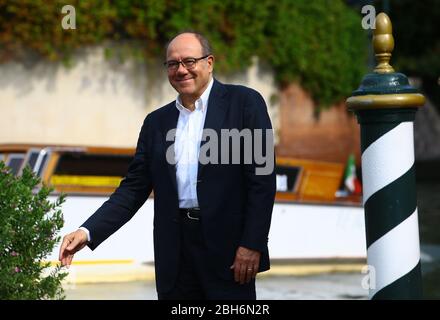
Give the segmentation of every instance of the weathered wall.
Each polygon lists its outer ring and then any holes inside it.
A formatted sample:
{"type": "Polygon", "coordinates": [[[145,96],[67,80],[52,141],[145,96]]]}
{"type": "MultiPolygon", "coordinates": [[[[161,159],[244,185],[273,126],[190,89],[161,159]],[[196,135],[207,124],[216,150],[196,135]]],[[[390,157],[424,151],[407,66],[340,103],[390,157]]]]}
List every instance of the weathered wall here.
{"type": "MultiPolygon", "coordinates": [[[[31,66],[14,63],[0,65],[0,143],[37,143],[131,147],[135,146],[143,120],[149,112],[174,100],[177,94],[168,82],[165,70],[159,60],[156,64],[137,63],[130,61],[123,64],[104,60],[102,48],[87,49],[75,58],[76,64],[70,70],[59,64],[52,64],[44,62],[38,62],[31,66]]],[[[226,80],[233,83],[250,86],[258,90],[268,102],[270,115],[276,128],[278,106],[269,103],[270,97],[277,92],[270,70],[262,72],[255,62],[253,67],[246,71],[226,78],[219,77],[219,80],[226,80]]]]}

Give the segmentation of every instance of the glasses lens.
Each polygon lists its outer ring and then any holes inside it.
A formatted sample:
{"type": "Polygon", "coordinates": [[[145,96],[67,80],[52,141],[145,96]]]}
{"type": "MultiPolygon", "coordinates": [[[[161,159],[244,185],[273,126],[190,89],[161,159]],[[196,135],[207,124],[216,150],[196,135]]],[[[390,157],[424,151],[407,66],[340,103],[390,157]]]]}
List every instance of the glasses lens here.
{"type": "Polygon", "coordinates": [[[179,62],[177,61],[169,61],[165,64],[167,68],[167,69],[172,70],[177,69],[179,65],[179,62]]]}
{"type": "Polygon", "coordinates": [[[194,68],[194,67],[196,63],[196,59],[192,58],[190,58],[183,60],[183,62],[184,66],[188,69],[194,68]]]}

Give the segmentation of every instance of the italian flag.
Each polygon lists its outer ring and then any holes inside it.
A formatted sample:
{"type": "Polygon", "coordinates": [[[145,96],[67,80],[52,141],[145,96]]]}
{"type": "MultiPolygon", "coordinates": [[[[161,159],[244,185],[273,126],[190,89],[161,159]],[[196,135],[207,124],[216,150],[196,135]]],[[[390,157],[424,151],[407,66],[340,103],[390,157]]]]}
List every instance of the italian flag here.
{"type": "Polygon", "coordinates": [[[348,157],[344,178],[344,183],[345,187],[350,193],[355,194],[361,194],[362,190],[361,184],[359,180],[356,175],[356,171],[355,158],[354,154],[350,154],[349,159],[348,157]]]}

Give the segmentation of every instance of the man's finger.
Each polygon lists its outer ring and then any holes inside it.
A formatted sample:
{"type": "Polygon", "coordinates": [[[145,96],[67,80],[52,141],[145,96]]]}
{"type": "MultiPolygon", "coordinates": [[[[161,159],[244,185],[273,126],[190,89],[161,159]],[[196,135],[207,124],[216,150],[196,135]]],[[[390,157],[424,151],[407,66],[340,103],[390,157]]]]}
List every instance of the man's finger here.
{"type": "Polygon", "coordinates": [[[248,283],[250,282],[253,271],[251,269],[247,269],[246,272],[245,278],[245,282],[248,283]]]}
{"type": "Polygon", "coordinates": [[[67,256],[66,256],[62,258],[61,262],[62,266],[68,266],[68,263],[67,256]]]}
{"type": "Polygon", "coordinates": [[[252,278],[256,278],[256,276],[258,272],[258,266],[254,266],[252,276],[252,278]]]}
{"type": "Polygon", "coordinates": [[[257,272],[258,274],[259,265],[259,261],[260,260],[256,261],[253,267],[253,273],[252,277],[255,278],[256,278],[257,272]]]}
{"type": "Polygon", "coordinates": [[[72,254],[70,254],[67,259],[68,261],[68,265],[70,266],[72,262],[74,255],[72,254]]]}
{"type": "Polygon", "coordinates": [[[67,266],[69,263],[69,257],[70,255],[67,250],[66,251],[65,250],[61,259],[61,262],[63,266],[67,266]]]}
{"type": "Polygon", "coordinates": [[[245,283],[246,271],[246,265],[242,264],[240,267],[240,271],[239,280],[240,284],[244,284],[245,283]]]}
{"type": "Polygon", "coordinates": [[[67,246],[69,245],[70,241],[68,238],[64,238],[60,249],[59,255],[59,259],[60,261],[62,260],[67,246]]]}
{"type": "Polygon", "coordinates": [[[236,263],[234,265],[234,280],[237,282],[239,282],[240,276],[240,265],[236,263]]]}
{"type": "Polygon", "coordinates": [[[74,237],[72,241],[70,243],[67,248],[67,250],[72,251],[74,251],[78,245],[80,241],[79,241],[78,237],[74,237]]]}

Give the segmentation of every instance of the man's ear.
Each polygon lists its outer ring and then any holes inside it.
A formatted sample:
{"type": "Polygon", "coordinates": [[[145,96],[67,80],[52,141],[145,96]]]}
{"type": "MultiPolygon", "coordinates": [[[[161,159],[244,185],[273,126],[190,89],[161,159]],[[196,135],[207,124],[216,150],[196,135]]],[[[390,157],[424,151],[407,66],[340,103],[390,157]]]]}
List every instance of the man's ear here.
{"type": "Polygon", "coordinates": [[[209,71],[212,72],[213,70],[215,59],[216,58],[212,55],[210,55],[207,60],[209,71]]]}

